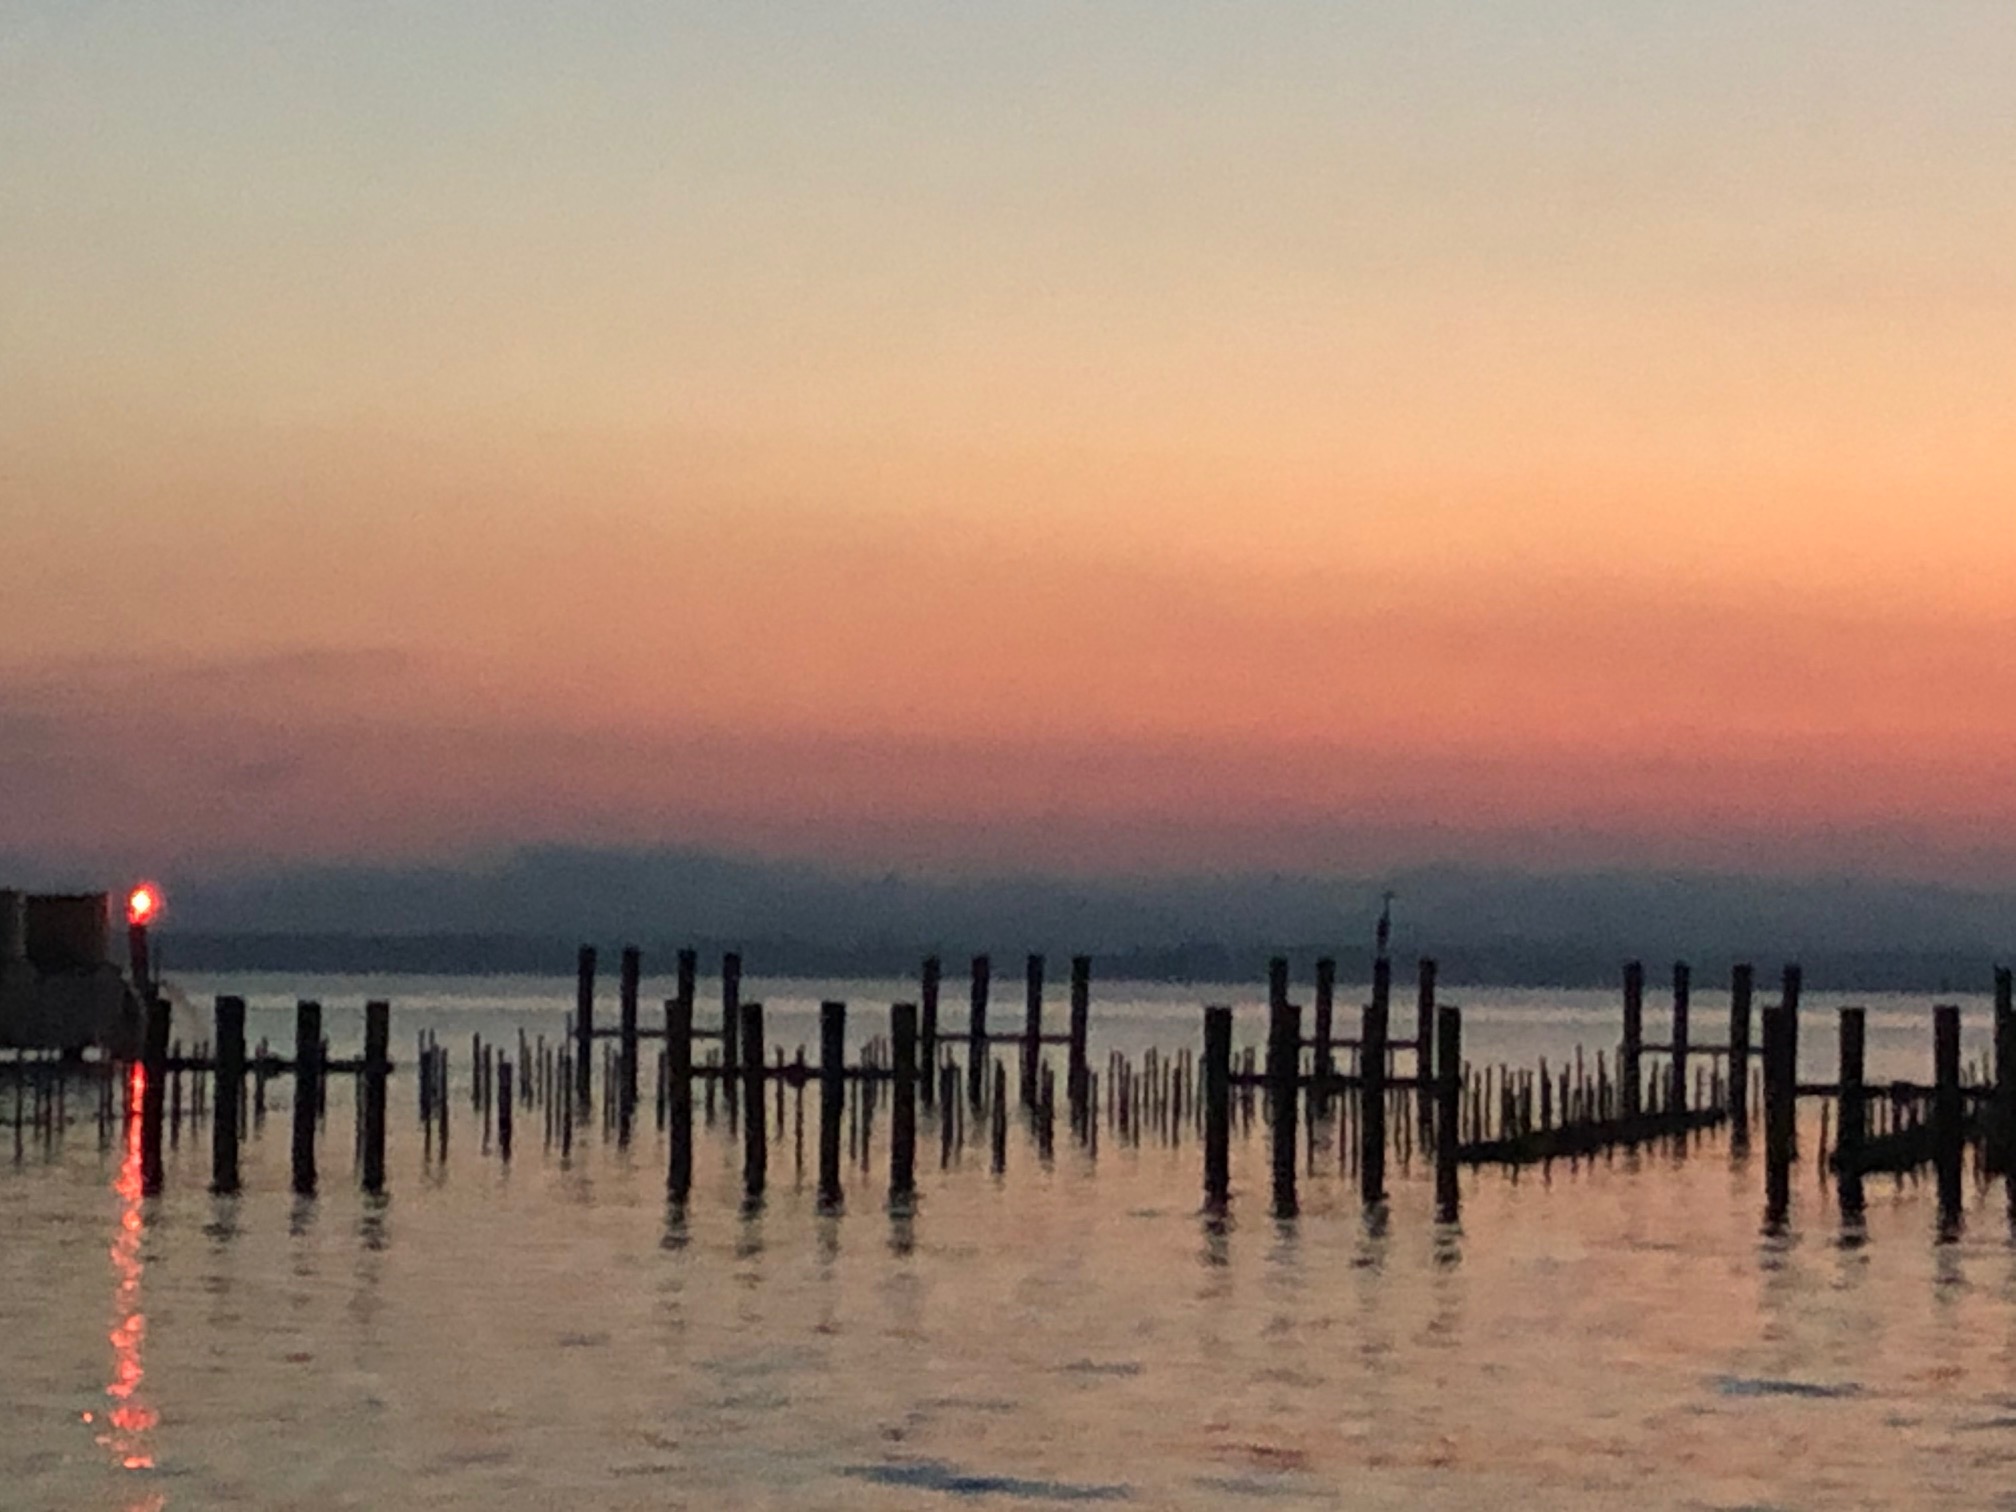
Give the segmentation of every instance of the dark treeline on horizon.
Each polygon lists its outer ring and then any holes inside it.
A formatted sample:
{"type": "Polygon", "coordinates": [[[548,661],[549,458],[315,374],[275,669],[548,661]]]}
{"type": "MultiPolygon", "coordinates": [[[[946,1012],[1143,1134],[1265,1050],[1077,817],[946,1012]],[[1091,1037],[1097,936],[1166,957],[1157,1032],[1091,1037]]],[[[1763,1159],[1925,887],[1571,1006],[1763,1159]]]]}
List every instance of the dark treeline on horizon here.
{"type": "MultiPolygon", "coordinates": [[[[987,950],[1001,967],[1018,959],[1029,946],[923,945],[911,950],[887,942],[849,947],[789,939],[659,941],[575,940],[509,935],[387,935],[255,933],[167,935],[168,971],[356,974],[572,976],[577,945],[594,942],[612,964],[623,943],[641,944],[648,973],[669,974],[676,949],[690,945],[700,951],[703,972],[716,968],[722,951],[740,950],[750,976],[778,978],[902,978],[914,976],[924,954],[940,954],[956,995],[969,956],[987,950]]],[[[1269,957],[1286,955],[1298,978],[1306,977],[1320,955],[1336,958],[1342,982],[1365,983],[1372,977],[1370,948],[1199,942],[1179,946],[1114,950],[1094,956],[1097,979],[1179,983],[1264,983],[1269,957]]],[[[1420,954],[1436,957],[1445,986],[1601,988],[1618,982],[1623,958],[1584,946],[1542,942],[1502,942],[1399,953],[1404,974],[1420,954]]],[[[1997,956],[1985,949],[1978,952],[1829,952],[1801,957],[1807,981],[1815,990],[1980,993],[1988,992],[1997,956]]],[[[1692,958],[1696,990],[1711,991],[1727,983],[1730,958],[1692,958]]],[[[1670,961],[1646,960],[1648,980],[1660,984],[1670,961]]],[[[1071,941],[1059,940],[1048,951],[1059,963],[1071,953],[1071,941]]],[[[1767,978],[1775,974],[1780,956],[1753,960],[1767,978]]]]}

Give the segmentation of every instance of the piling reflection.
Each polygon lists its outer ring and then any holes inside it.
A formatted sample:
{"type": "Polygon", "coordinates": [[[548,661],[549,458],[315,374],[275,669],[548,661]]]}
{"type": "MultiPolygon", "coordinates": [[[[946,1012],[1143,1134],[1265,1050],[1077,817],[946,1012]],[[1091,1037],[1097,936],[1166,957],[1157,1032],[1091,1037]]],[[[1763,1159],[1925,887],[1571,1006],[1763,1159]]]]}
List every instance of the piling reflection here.
{"type": "MultiPolygon", "coordinates": [[[[125,1149],[112,1188],[119,1202],[118,1228],[109,1252],[115,1283],[112,1326],[107,1338],[113,1350],[112,1373],[104,1392],[110,1403],[95,1439],[122,1471],[150,1472],[155,1465],[151,1432],[159,1421],[144,1392],[144,1348],[148,1321],[142,1307],[143,1249],[145,1230],[140,1113],[146,1090],[145,1071],[136,1064],[128,1077],[125,1149]]],[[[162,1497],[149,1493],[128,1504],[134,1512],[151,1512],[165,1503],[162,1497]]]]}

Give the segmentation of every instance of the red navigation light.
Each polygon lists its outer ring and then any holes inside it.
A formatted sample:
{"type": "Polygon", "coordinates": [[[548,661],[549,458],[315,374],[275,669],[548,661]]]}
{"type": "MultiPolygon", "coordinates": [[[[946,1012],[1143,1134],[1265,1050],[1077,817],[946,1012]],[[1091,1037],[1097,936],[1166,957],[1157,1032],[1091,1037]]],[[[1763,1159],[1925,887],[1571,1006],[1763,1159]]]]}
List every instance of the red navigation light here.
{"type": "Polygon", "coordinates": [[[152,884],[144,883],[132,889],[128,901],[128,924],[144,927],[156,921],[162,910],[162,897],[159,889],[152,884]]]}

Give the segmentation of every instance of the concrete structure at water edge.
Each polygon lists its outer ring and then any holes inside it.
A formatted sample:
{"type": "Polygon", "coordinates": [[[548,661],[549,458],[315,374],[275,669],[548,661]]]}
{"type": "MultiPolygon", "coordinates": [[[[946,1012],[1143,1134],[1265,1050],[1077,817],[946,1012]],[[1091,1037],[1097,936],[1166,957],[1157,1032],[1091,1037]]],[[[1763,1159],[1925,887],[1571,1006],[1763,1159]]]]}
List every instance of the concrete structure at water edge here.
{"type": "Polygon", "coordinates": [[[126,1060],[138,1055],[144,1014],[143,985],[134,981],[111,958],[111,902],[106,893],[39,895],[0,889],[0,1049],[64,1052],[77,1055],[90,1048],[126,1060]]]}

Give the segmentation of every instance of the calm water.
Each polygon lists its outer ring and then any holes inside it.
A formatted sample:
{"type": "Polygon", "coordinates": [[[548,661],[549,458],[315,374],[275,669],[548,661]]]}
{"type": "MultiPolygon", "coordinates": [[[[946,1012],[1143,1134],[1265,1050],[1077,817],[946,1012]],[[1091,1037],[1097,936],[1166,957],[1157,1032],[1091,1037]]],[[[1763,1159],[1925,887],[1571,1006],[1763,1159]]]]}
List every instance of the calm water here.
{"type": "MultiPolygon", "coordinates": [[[[1109,1504],[1144,1507],[2016,1506],[2016,1263],[2000,1191],[1975,1191],[1961,1242],[1939,1245],[1928,1191],[1873,1182],[1865,1243],[1844,1243],[1828,1192],[1805,1162],[1789,1235],[1761,1235],[1762,1173],[1716,1144],[1569,1170],[1466,1176],[1460,1230],[1433,1223],[1425,1170],[1400,1175],[1388,1211],[1368,1220],[1325,1150],[1292,1224],[1266,1218],[1263,1139],[1234,1140],[1234,1221],[1217,1231],[1198,1216],[1199,1152],[1105,1141],[1095,1162],[1063,1143],[1047,1168],[1019,1129],[998,1180],[982,1147],[943,1171],[926,1124],[917,1215],[893,1220],[882,1204],[883,1152],[850,1177],[848,1212],[821,1218],[784,1141],[762,1212],[741,1213],[737,1150],[719,1129],[697,1151],[695,1202],[677,1222],[661,1200],[663,1147],[649,1125],[627,1155],[584,1135],[568,1164],[541,1149],[539,1116],[522,1116],[515,1164],[484,1154],[464,1096],[445,1168],[424,1158],[408,1081],[396,1086],[389,1200],[370,1204],[353,1190],[348,1091],[332,1091],[320,1200],[287,1195],[285,1115],[248,1146],[244,1196],[207,1196],[208,1143],[185,1131],[160,1199],[139,1198],[133,1152],[85,1122],[53,1150],[0,1148],[0,1503],[8,1508],[631,1507],[937,1508],[1109,1504]]],[[[467,1033],[557,1032],[571,983],[237,979],[190,984],[253,997],[253,1033],[289,1037],[293,996],[321,996],[338,1049],[353,1046],[365,996],[394,999],[396,1051],[422,1026],[440,1031],[465,1075],[467,1033]]],[[[1615,1041],[1612,995],[1451,991],[1474,1058],[1532,1058],[1615,1041]]],[[[1095,1060],[1105,1049],[1194,1044],[1198,1003],[1252,992],[1118,986],[1095,998],[1095,1060]]],[[[850,998],[865,1036],[901,984],[749,984],[770,1005],[772,1043],[807,1041],[819,997],[850,998]]],[[[1872,1074],[1928,1073],[1927,1006],[1870,999],[1872,1074]]],[[[1833,1053],[1828,998],[1810,993],[1804,1059],[1823,1076],[1833,1053]]],[[[1697,1035],[1717,1038],[1722,1004],[1697,994],[1697,1035]]],[[[1985,1046],[1986,1003],[1968,1002],[1969,1054],[1985,1046]]],[[[1020,980],[996,994],[996,1023],[1020,1010],[1020,980]]],[[[949,1028],[963,1019],[963,984],[947,984],[949,1028]]]]}

